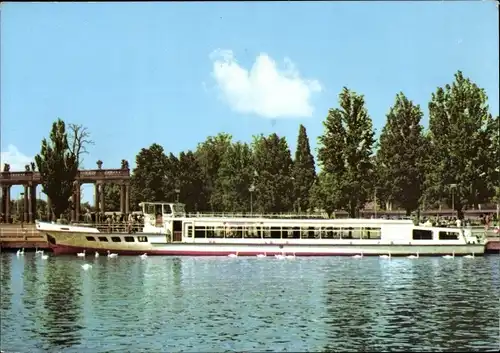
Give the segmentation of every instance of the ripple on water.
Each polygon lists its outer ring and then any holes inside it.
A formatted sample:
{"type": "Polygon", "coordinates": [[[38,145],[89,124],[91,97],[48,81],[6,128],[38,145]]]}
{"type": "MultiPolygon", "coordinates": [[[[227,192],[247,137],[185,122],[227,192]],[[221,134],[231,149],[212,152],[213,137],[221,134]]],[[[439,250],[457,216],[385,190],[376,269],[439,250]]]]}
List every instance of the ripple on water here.
{"type": "Polygon", "coordinates": [[[355,259],[347,258],[298,258],[294,261],[279,261],[273,258],[148,258],[124,257],[110,260],[105,257],[92,260],[92,270],[82,271],[80,258],[55,257],[43,262],[29,253],[21,260],[9,254],[2,254],[0,279],[2,287],[1,316],[2,349],[8,351],[108,352],[121,351],[215,352],[226,351],[398,351],[473,351],[498,349],[499,333],[500,265],[497,257],[476,258],[473,262],[458,258],[452,261],[434,258],[384,260],[376,258],[355,259]]]}

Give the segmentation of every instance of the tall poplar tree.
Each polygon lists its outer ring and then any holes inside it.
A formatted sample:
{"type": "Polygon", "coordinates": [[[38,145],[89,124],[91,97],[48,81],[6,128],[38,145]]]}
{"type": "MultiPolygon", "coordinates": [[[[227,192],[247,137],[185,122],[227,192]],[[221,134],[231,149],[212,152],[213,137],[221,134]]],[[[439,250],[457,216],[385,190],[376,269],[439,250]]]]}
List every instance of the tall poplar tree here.
{"type": "Polygon", "coordinates": [[[301,124],[299,128],[299,132],[296,152],[295,153],[295,158],[293,162],[292,174],[294,187],[295,207],[297,211],[307,211],[309,207],[310,192],[316,178],[315,164],[313,155],[311,153],[309,140],[307,135],[306,128],[301,124]]]}
{"type": "Polygon", "coordinates": [[[323,135],[319,137],[318,160],[323,168],[322,175],[319,180],[319,185],[315,189],[317,194],[316,199],[322,200],[322,205],[325,210],[343,209],[349,213],[350,217],[356,217],[371,195],[374,175],[373,166],[371,157],[374,140],[374,134],[371,120],[364,105],[364,97],[344,87],[339,96],[339,108],[331,109],[324,123],[325,130],[323,135]]]}
{"type": "Polygon", "coordinates": [[[255,209],[261,212],[273,212],[275,213],[293,211],[293,186],[291,177],[292,161],[291,154],[286,141],[284,137],[280,138],[275,132],[267,137],[261,136],[255,137],[253,145],[254,157],[253,163],[256,172],[255,183],[255,209]]]}
{"type": "Polygon", "coordinates": [[[69,149],[68,138],[64,121],[59,119],[53,123],[49,141],[45,137],[42,141],[41,150],[39,154],[35,156],[35,161],[41,176],[42,189],[51,201],[52,209],[57,219],[70,207],[71,203],[70,198],[74,190],[74,183],[78,170],[77,156],[69,149]]]}
{"type": "Polygon", "coordinates": [[[379,146],[377,153],[378,184],[386,200],[396,203],[404,209],[407,215],[418,208],[420,198],[422,194],[424,178],[424,162],[425,144],[423,132],[423,128],[420,124],[423,114],[419,106],[408,100],[403,93],[398,93],[395,103],[387,115],[387,121],[380,135],[379,146]]]}
{"type": "Polygon", "coordinates": [[[454,82],[438,88],[432,96],[429,106],[430,118],[429,122],[431,155],[426,182],[426,190],[430,197],[446,200],[448,205],[454,208],[460,218],[464,206],[483,202],[493,195],[493,191],[488,185],[488,174],[492,168],[493,161],[491,152],[492,136],[489,128],[492,124],[493,118],[490,114],[485,91],[458,71],[455,75],[454,82]]]}

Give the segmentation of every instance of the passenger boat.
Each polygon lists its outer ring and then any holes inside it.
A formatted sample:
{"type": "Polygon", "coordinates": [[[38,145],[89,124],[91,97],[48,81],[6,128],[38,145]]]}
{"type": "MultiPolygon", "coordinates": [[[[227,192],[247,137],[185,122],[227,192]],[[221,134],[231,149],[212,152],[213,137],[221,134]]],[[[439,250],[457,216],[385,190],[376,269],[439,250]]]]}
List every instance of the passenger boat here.
{"type": "Polygon", "coordinates": [[[484,241],[473,235],[471,229],[417,226],[410,220],[364,219],[285,219],[260,217],[191,217],[186,214],[184,205],[179,203],[151,202],[141,203],[144,219],[144,223],[139,231],[117,231],[82,225],[67,225],[41,222],[37,222],[37,228],[45,237],[54,254],[75,254],[85,252],[92,257],[95,251],[103,255],[110,252],[122,255],[138,255],[221,256],[298,256],[354,256],[358,257],[380,255],[386,256],[467,255],[483,255],[485,250],[484,241]]]}

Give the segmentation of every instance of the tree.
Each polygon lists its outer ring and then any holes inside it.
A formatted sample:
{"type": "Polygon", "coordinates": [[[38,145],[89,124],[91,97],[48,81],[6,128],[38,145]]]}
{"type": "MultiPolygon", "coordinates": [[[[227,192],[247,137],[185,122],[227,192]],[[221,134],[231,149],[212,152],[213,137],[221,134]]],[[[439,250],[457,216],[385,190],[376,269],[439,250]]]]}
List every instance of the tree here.
{"type": "Polygon", "coordinates": [[[197,159],[192,151],[185,152],[181,152],[178,161],[178,175],[180,195],[180,201],[186,204],[186,211],[194,211],[194,212],[202,210],[204,206],[203,203],[204,198],[203,177],[202,171],[197,159]]]}
{"type": "Polygon", "coordinates": [[[203,173],[204,185],[204,194],[205,194],[210,207],[214,211],[223,211],[221,207],[214,198],[212,200],[212,194],[217,183],[217,177],[221,162],[224,154],[231,144],[232,135],[221,133],[214,137],[210,135],[204,142],[199,144],[195,153],[203,173]]]}
{"type": "Polygon", "coordinates": [[[114,211],[118,212],[121,211],[120,202],[121,204],[121,185],[117,184],[106,184],[105,188],[104,189],[104,195],[105,205],[104,209],[107,211],[114,211]]]}
{"type": "Polygon", "coordinates": [[[310,207],[315,207],[324,211],[328,214],[329,218],[335,210],[341,208],[340,200],[343,200],[342,187],[338,183],[340,179],[339,178],[335,178],[333,173],[329,173],[324,170],[322,170],[319,174],[315,182],[311,188],[310,195],[310,207]]]}
{"type": "Polygon", "coordinates": [[[90,133],[87,128],[81,125],[70,123],[68,126],[69,131],[68,140],[69,148],[72,153],[76,156],[77,160],[77,164],[80,169],[83,162],[83,155],[88,154],[87,147],[89,145],[94,145],[94,141],[90,139],[90,133]]]}
{"type": "Polygon", "coordinates": [[[254,155],[253,165],[257,173],[255,179],[256,209],[262,212],[284,212],[293,210],[293,186],[291,177],[292,159],[285,137],[280,138],[274,133],[266,137],[262,136],[254,137],[253,147],[254,155]]]}
{"type": "Polygon", "coordinates": [[[250,187],[253,181],[254,170],[253,167],[253,156],[251,148],[247,143],[237,142],[230,145],[223,156],[218,173],[216,186],[213,195],[214,202],[220,205],[224,211],[245,212],[249,211],[250,205],[250,187]]]}
{"type": "Polygon", "coordinates": [[[177,201],[178,195],[180,199],[181,184],[180,179],[181,175],[179,158],[172,153],[166,158],[165,173],[163,183],[163,187],[165,194],[165,201],[172,202],[177,201]],[[175,192],[179,190],[179,193],[175,192]]]}
{"type": "Polygon", "coordinates": [[[339,96],[340,108],[331,109],[324,123],[325,131],[319,138],[318,158],[323,168],[324,175],[318,186],[321,190],[319,197],[329,194],[335,195],[335,197],[324,198],[323,202],[326,206],[325,210],[341,208],[347,211],[351,217],[355,217],[360,209],[364,206],[371,192],[374,174],[371,157],[374,140],[374,134],[371,120],[364,105],[364,99],[362,95],[358,95],[344,87],[339,96]]]}
{"type": "Polygon", "coordinates": [[[164,201],[165,196],[164,181],[166,176],[167,156],[165,155],[163,147],[155,143],[148,148],[143,148],[136,157],[136,166],[133,171],[130,182],[131,186],[131,201],[132,208],[137,209],[140,202],[147,202],[164,201]]]}
{"type": "Polygon", "coordinates": [[[497,115],[496,118],[491,120],[488,126],[488,135],[492,137],[490,137],[491,142],[489,151],[488,155],[491,157],[490,160],[491,161],[490,168],[488,175],[488,186],[490,190],[494,190],[494,194],[495,196],[493,201],[496,202],[498,209],[500,202],[500,116],[497,115]]]}
{"type": "Polygon", "coordinates": [[[297,208],[297,211],[308,210],[309,208],[310,190],[315,181],[316,177],[315,164],[313,155],[311,153],[309,141],[305,127],[301,124],[299,128],[299,132],[296,152],[292,170],[292,177],[293,177],[295,204],[297,208]]]}
{"type": "Polygon", "coordinates": [[[41,177],[41,183],[43,192],[48,196],[51,201],[53,213],[58,218],[70,207],[70,198],[73,192],[73,183],[76,177],[78,169],[77,158],[75,154],[70,150],[64,121],[59,119],[52,124],[52,129],[49,142],[45,138],[42,140],[41,153],[35,156],[35,161],[41,177]]]}
{"type": "Polygon", "coordinates": [[[395,103],[387,115],[387,121],[380,135],[379,146],[376,160],[378,172],[378,185],[386,200],[397,203],[405,210],[407,215],[418,208],[423,187],[424,175],[423,166],[425,147],[423,128],[420,124],[423,114],[419,106],[406,98],[403,93],[398,93],[395,103]]]}
{"type": "Polygon", "coordinates": [[[429,106],[430,118],[429,122],[431,155],[430,162],[432,167],[428,168],[426,193],[431,197],[443,199],[458,212],[458,216],[462,218],[462,210],[465,205],[471,205],[482,202],[492,196],[493,192],[488,186],[488,174],[492,169],[493,159],[491,154],[492,136],[488,127],[493,125],[493,118],[488,111],[487,98],[485,91],[463,75],[461,71],[457,71],[453,84],[439,87],[433,95],[429,106]]]}

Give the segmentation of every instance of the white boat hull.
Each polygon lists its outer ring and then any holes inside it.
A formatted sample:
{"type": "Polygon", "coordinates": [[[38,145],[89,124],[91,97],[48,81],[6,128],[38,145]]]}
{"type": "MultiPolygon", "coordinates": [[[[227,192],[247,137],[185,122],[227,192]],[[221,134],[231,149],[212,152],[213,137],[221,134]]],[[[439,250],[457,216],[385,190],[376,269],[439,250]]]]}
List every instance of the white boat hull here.
{"type": "Polygon", "coordinates": [[[454,253],[457,256],[470,254],[483,255],[485,248],[483,244],[454,245],[386,245],[382,244],[366,245],[352,245],[348,244],[342,245],[327,244],[323,245],[295,244],[227,244],[213,243],[209,244],[191,243],[135,243],[129,246],[125,244],[89,242],[81,243],[59,241],[54,244],[48,241],[53,252],[58,255],[67,254],[75,254],[84,250],[90,254],[96,251],[104,254],[108,251],[122,255],[139,255],[145,253],[149,255],[180,256],[225,256],[236,253],[240,256],[255,256],[259,254],[266,254],[270,256],[284,253],[299,256],[349,256],[360,254],[367,256],[375,256],[391,254],[391,256],[405,256],[419,254],[419,256],[440,256],[454,253]]]}

